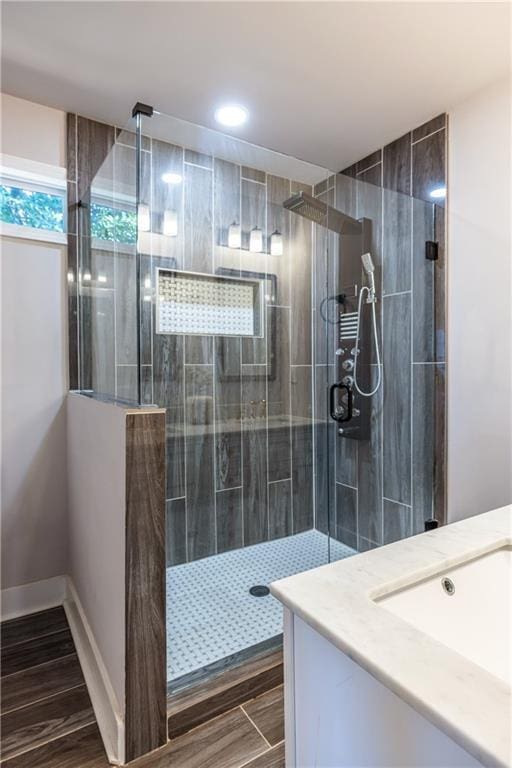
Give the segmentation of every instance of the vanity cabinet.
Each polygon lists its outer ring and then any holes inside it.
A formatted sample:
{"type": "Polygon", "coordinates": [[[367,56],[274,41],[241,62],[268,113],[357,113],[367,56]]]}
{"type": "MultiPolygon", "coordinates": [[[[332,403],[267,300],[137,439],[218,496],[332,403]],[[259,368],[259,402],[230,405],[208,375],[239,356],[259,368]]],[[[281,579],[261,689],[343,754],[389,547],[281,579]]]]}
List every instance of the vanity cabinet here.
{"type": "Polygon", "coordinates": [[[285,693],[286,768],[352,768],[363,766],[371,768],[414,768],[418,766],[435,766],[439,768],[470,768],[483,765],[417,712],[410,702],[406,702],[367,672],[286,607],[284,613],[285,693]]]}

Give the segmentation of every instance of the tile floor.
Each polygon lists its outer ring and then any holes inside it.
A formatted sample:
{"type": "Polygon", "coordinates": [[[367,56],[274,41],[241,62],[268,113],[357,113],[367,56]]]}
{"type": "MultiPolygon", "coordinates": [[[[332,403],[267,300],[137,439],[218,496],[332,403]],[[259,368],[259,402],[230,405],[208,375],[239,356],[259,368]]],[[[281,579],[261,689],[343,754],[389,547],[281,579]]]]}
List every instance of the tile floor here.
{"type": "MultiPolygon", "coordinates": [[[[0,765],[10,768],[109,768],[83,676],[63,609],[57,608],[3,623],[0,628],[1,646],[0,728],[2,732],[0,765]]],[[[247,701],[172,740],[165,746],[131,763],[134,768],[246,768],[284,768],[284,731],[283,686],[279,685],[253,699],[247,691],[247,701]]]]}
{"type": "MultiPolygon", "coordinates": [[[[328,563],[328,536],[316,530],[306,532],[217,555],[167,569],[167,612],[168,682],[276,636],[282,632],[282,606],[273,596],[253,597],[249,592],[250,587],[257,584],[267,585],[274,581],[328,563]]],[[[338,560],[356,554],[355,550],[331,538],[331,560],[338,560]]]]}

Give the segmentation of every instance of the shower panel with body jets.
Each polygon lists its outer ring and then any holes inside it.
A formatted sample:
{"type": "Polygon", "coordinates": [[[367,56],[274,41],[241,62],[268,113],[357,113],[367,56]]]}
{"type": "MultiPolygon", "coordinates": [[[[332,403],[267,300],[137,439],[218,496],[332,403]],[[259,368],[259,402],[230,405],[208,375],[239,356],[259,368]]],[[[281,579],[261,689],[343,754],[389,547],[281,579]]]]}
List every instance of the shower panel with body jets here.
{"type": "Polygon", "coordinates": [[[361,262],[369,285],[338,287],[341,292],[324,299],[323,306],[327,306],[333,301],[338,308],[333,322],[325,318],[326,323],[332,323],[339,326],[338,344],[336,351],[338,381],[331,384],[329,390],[329,412],[331,419],[339,424],[338,435],[350,439],[367,439],[370,428],[370,410],[363,400],[376,394],[380,386],[382,377],[380,349],[377,328],[376,311],[377,295],[374,275],[375,267],[370,252],[366,250],[371,242],[371,221],[367,219],[357,220],[326,204],[302,192],[283,202],[284,207],[294,213],[305,217],[316,223],[321,223],[340,237],[340,258],[342,258],[343,236],[360,238],[361,262]],[[368,390],[368,367],[371,361],[371,343],[373,339],[377,369],[377,383],[368,390]],[[371,312],[371,324],[363,313],[363,300],[365,296],[371,312]],[[357,309],[352,308],[357,301],[357,309]]]}

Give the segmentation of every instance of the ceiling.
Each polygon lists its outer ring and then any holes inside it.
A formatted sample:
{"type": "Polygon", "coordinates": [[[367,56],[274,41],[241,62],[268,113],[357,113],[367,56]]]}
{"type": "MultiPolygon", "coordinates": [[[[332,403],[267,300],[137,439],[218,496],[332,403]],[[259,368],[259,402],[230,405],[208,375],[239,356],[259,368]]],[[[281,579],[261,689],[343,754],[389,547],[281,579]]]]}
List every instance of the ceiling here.
{"type": "Polygon", "coordinates": [[[244,104],[250,111],[249,123],[233,132],[239,137],[337,171],[460,101],[487,84],[507,74],[509,63],[509,4],[489,2],[137,2],[16,2],[2,2],[2,89],[7,93],[104,121],[124,125],[136,100],[152,104],[157,110],[214,128],[213,110],[227,100],[244,104]]]}

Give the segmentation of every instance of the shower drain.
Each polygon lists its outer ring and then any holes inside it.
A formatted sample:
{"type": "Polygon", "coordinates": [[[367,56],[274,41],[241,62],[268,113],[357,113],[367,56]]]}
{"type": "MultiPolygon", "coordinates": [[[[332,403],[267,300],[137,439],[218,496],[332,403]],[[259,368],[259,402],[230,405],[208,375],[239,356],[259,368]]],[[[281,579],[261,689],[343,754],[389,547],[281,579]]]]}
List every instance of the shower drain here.
{"type": "Polygon", "coordinates": [[[270,591],[268,587],[264,585],[253,585],[249,590],[250,594],[256,597],[261,597],[269,595],[270,591]]]}

